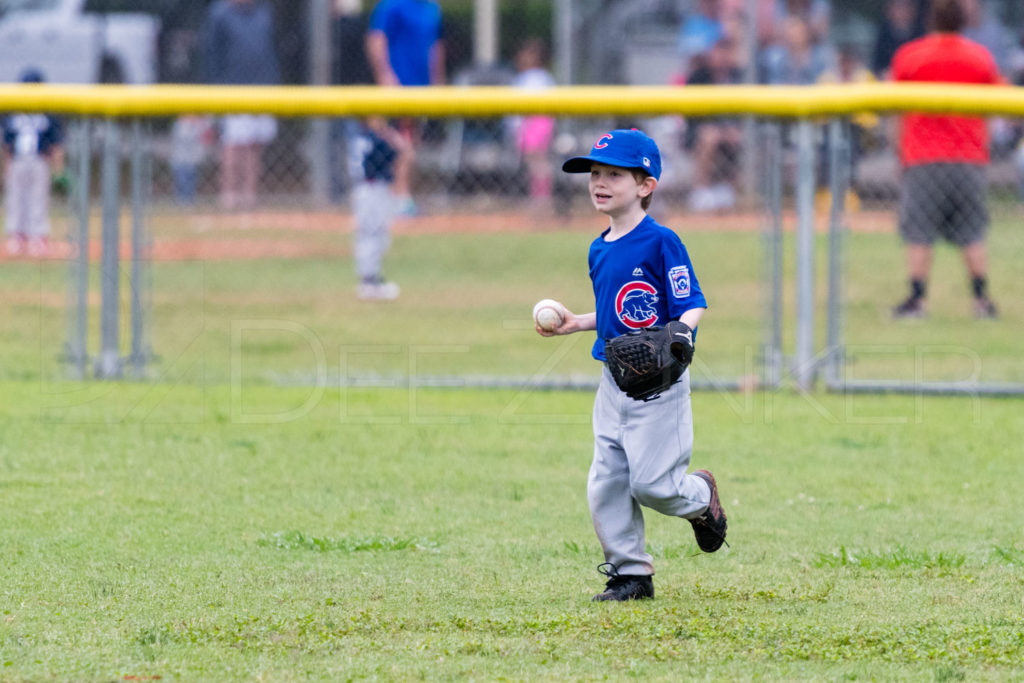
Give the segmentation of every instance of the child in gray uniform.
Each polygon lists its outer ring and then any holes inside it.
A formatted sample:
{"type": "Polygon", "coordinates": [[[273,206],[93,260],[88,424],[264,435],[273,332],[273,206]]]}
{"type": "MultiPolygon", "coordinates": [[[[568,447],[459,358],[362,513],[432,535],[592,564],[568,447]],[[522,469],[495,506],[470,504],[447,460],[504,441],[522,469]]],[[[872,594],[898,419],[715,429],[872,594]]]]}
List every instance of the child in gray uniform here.
{"type": "MultiPolygon", "coordinates": [[[[52,174],[61,172],[63,168],[62,131],[59,119],[47,114],[14,113],[3,117],[2,126],[5,163],[4,175],[5,212],[8,254],[15,255],[25,253],[33,257],[46,256],[50,231],[50,195],[52,174]]],[[[31,68],[22,75],[21,81],[25,83],[38,83],[43,81],[42,74],[31,68]]]]}
{"type": "MultiPolygon", "coordinates": [[[[688,370],[657,398],[644,401],[632,399],[620,389],[605,366],[595,400],[593,413],[594,455],[588,479],[588,497],[593,523],[606,560],[598,570],[608,578],[605,591],[593,597],[598,601],[621,601],[653,597],[653,559],[646,549],[642,506],[689,521],[701,550],[714,553],[724,543],[727,525],[714,476],[707,469],[687,473],[694,441],[688,370]]],[[[598,333],[591,353],[596,360],[605,361],[605,341],[634,330],[670,324],[690,329],[692,339],[707,305],[687,251],[676,233],[654,221],[646,212],[661,172],[660,152],[653,140],[639,130],[614,130],[598,138],[589,155],[570,159],[562,166],[565,172],[590,174],[590,198],[596,209],[610,218],[610,227],[592,242],[588,260],[595,298],[595,312],[577,315],[565,310],[561,325],[549,332],[537,326],[537,332],[544,336],[594,330],[598,333]]]]}
{"type": "Polygon", "coordinates": [[[355,220],[354,251],[356,271],[360,280],[357,292],[358,298],[366,300],[393,300],[399,296],[400,290],[398,284],[386,280],[381,273],[382,262],[391,245],[391,230],[395,217],[395,200],[391,188],[396,158],[408,143],[402,135],[379,118],[368,119],[351,146],[351,172],[354,183],[352,194],[352,207],[355,220]]]}

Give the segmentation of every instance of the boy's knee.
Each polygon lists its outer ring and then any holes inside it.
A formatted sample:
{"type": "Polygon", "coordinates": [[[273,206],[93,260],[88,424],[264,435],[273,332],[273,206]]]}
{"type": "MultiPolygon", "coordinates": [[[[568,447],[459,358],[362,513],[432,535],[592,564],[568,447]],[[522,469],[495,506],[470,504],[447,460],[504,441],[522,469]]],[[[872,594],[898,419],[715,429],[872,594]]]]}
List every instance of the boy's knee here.
{"type": "Polygon", "coordinates": [[[664,483],[660,481],[642,483],[631,480],[631,492],[635,500],[642,505],[656,510],[659,509],[661,503],[672,497],[664,483]]]}

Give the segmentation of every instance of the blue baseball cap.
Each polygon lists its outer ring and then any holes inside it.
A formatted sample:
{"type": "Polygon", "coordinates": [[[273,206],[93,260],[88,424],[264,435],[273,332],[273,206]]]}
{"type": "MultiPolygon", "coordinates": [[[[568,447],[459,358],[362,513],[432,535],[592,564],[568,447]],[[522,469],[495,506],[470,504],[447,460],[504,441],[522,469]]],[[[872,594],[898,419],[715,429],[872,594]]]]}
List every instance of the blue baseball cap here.
{"type": "Polygon", "coordinates": [[[20,82],[25,83],[41,83],[45,81],[45,79],[41,71],[34,67],[28,67],[20,74],[20,82]]]}
{"type": "Polygon", "coordinates": [[[592,162],[630,169],[638,169],[659,180],[662,168],[660,152],[655,141],[641,131],[634,129],[617,129],[602,135],[595,143],[589,155],[570,158],[562,165],[562,170],[569,173],[586,173],[590,171],[592,162]]]}

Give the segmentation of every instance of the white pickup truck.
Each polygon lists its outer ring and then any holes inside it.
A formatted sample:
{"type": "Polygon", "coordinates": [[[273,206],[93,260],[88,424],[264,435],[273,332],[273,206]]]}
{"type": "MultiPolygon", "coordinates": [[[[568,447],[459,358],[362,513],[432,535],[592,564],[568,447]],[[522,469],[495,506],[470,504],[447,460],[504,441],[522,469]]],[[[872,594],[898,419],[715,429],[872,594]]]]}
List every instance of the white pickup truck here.
{"type": "Polygon", "coordinates": [[[153,83],[157,78],[157,55],[160,20],[152,14],[133,12],[100,13],[105,3],[94,0],[0,0],[0,82],[18,81],[25,69],[35,68],[51,83],[81,83],[118,82],[138,84],[153,83]]]}

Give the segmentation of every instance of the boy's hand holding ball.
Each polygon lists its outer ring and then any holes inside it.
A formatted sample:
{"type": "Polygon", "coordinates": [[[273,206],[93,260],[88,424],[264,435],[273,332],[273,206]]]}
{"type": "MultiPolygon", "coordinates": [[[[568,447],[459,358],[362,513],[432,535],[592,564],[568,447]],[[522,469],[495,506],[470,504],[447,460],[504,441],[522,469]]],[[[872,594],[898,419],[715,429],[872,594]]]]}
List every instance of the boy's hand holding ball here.
{"type": "Polygon", "coordinates": [[[564,323],[565,317],[565,308],[557,301],[550,299],[543,299],[535,304],[533,311],[533,318],[537,327],[544,332],[553,333],[564,323]]]}

